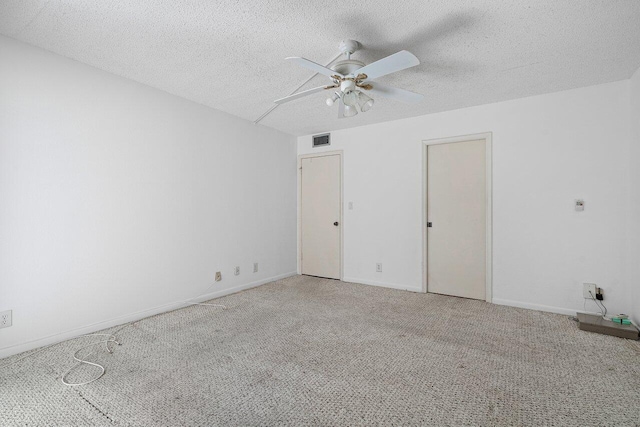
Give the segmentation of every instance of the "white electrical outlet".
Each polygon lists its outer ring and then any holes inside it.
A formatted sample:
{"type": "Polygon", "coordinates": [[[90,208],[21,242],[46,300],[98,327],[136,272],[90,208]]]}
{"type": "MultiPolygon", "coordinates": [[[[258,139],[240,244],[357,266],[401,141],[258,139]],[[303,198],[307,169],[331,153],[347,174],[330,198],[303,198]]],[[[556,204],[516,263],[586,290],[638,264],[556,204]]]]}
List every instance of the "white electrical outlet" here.
{"type": "Polygon", "coordinates": [[[596,298],[597,289],[596,284],[590,283],[583,283],[583,297],[586,299],[592,299],[596,298]]]}
{"type": "Polygon", "coordinates": [[[254,263],[253,270],[254,273],[258,272],[258,263],[256,263],[258,262],[254,263]]]}
{"type": "Polygon", "coordinates": [[[6,311],[0,312],[0,328],[4,328],[12,326],[12,313],[11,309],[6,311]]]}
{"type": "Polygon", "coordinates": [[[240,275],[240,268],[241,267],[237,266],[236,265],[234,273],[236,276],[240,275]]]}
{"type": "Polygon", "coordinates": [[[376,272],[382,272],[382,263],[376,263],[376,272]]]}

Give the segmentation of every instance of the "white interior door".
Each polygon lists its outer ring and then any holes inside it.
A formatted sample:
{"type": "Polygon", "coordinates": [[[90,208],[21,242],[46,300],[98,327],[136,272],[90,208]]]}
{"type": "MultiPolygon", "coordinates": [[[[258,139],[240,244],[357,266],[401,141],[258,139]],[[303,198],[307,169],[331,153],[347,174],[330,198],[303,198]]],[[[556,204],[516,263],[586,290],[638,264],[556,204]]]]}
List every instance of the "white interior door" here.
{"type": "Polygon", "coordinates": [[[341,279],[341,160],[340,155],[328,155],[319,157],[303,158],[301,162],[301,274],[337,279],[341,279]]]}
{"type": "Polygon", "coordinates": [[[428,145],[427,152],[427,291],[431,292],[476,299],[485,300],[486,294],[486,153],[485,140],[428,145]]]}

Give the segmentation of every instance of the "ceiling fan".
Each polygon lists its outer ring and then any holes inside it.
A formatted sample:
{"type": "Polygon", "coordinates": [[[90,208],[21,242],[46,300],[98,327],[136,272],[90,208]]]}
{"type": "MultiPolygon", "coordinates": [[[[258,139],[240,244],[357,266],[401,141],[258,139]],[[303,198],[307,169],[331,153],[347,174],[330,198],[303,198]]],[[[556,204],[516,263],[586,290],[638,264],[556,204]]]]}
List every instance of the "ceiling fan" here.
{"type": "Polygon", "coordinates": [[[286,59],[315,72],[327,76],[332,80],[332,84],[318,87],[300,92],[274,101],[278,105],[321,91],[335,89],[333,93],[326,101],[328,107],[338,103],[338,118],[355,116],[360,108],[360,112],[366,112],[373,106],[374,101],[369,94],[398,100],[415,104],[423,99],[423,95],[386,85],[375,81],[377,78],[418,65],[420,61],[410,52],[403,50],[394,54],[367,65],[360,61],[351,59],[351,55],[362,46],[359,42],[352,40],[346,40],[340,43],[340,51],[345,55],[346,59],[336,62],[330,69],[307,59],[299,57],[290,57],[286,59]]]}

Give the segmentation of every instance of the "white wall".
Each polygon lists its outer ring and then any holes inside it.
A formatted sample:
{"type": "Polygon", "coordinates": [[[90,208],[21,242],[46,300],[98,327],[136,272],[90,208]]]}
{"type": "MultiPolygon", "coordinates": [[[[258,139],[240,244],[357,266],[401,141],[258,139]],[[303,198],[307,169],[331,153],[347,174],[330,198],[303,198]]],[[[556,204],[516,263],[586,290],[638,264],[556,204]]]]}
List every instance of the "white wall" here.
{"type": "Polygon", "coordinates": [[[636,324],[640,324],[640,68],[632,77],[630,81],[630,93],[631,107],[630,112],[631,134],[631,152],[629,157],[631,184],[629,219],[630,230],[629,237],[630,283],[633,292],[632,307],[631,311],[634,317],[636,324]]]}
{"type": "MultiPolygon", "coordinates": [[[[629,167],[628,80],[608,84],[332,132],[330,150],[344,150],[344,280],[389,286],[419,291],[422,283],[422,140],[488,132],[493,132],[493,302],[566,313],[583,309],[582,282],[594,282],[604,289],[608,308],[616,313],[630,310],[627,246],[628,233],[629,167]],[[573,211],[576,198],[585,198],[586,210],[580,213],[573,211]],[[376,262],[383,262],[383,273],[375,273],[376,262]],[[345,208],[351,200],[354,204],[353,211],[345,208]]],[[[298,155],[320,151],[311,147],[311,136],[298,137],[298,155]]],[[[596,311],[596,306],[588,303],[587,310],[596,311]]]]}
{"type": "Polygon", "coordinates": [[[265,282],[296,271],[296,153],[295,137],[263,127],[33,47],[0,36],[0,310],[13,309],[13,327],[0,330],[0,357],[62,339],[176,307],[178,302],[204,293],[217,294],[265,282]],[[212,286],[215,271],[222,271],[223,281],[212,286]],[[241,265],[241,276],[233,276],[232,268],[241,265]],[[253,262],[259,262],[259,273],[252,273],[253,262]]]}

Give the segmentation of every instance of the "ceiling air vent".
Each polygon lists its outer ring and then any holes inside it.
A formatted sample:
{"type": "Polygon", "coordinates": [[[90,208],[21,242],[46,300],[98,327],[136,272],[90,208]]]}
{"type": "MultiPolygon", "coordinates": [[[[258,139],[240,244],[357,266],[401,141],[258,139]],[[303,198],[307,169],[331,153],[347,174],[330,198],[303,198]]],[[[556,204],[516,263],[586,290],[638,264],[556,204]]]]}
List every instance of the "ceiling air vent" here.
{"type": "Polygon", "coordinates": [[[313,147],[316,148],[316,147],[329,146],[330,144],[330,135],[331,134],[327,133],[326,134],[316,135],[312,137],[313,141],[313,147]]]}

